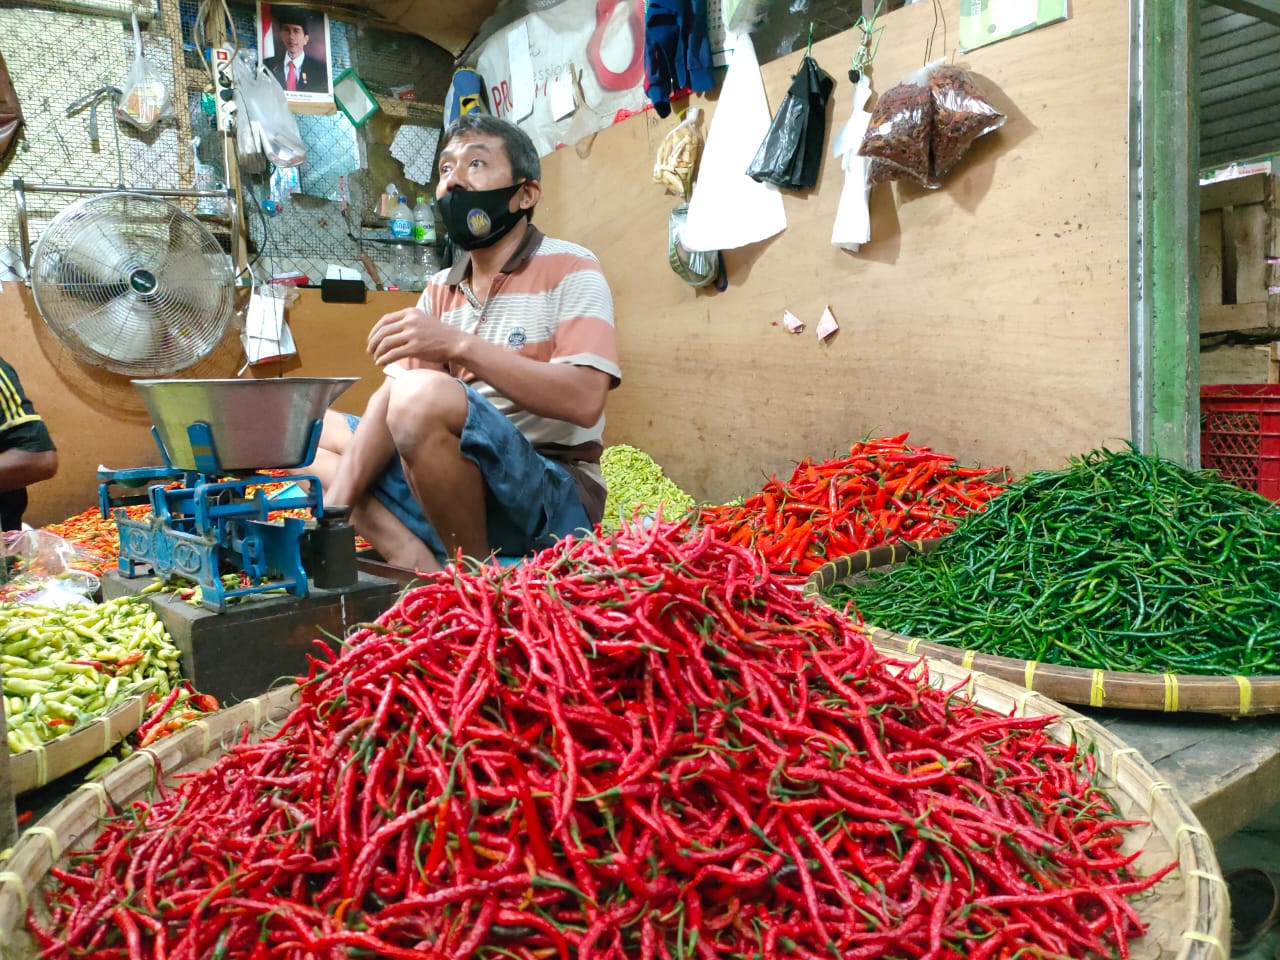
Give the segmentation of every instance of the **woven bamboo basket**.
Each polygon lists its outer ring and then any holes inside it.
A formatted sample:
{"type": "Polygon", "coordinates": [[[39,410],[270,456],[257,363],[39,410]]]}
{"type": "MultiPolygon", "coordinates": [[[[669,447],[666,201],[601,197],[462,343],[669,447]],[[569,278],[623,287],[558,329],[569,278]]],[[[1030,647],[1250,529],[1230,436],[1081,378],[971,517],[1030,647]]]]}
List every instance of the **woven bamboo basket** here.
{"type": "Polygon", "coordinates": [[[9,760],[13,791],[16,796],[32,791],[104,755],[141,724],[145,710],[145,698],[140,695],[128,698],[107,713],[78,729],[38,747],[13,754],[9,760]]]}
{"type": "MultiPolygon", "coordinates": [[[[867,634],[877,648],[892,655],[922,656],[952,662],[999,678],[1067,704],[1132,710],[1216,714],[1237,717],[1280,713],[1280,676],[1217,676],[1165,673],[1146,673],[1074,667],[980,653],[957,646],[907,636],[867,624],[867,634]]],[[[803,594],[821,599],[821,592],[838,583],[857,578],[868,570],[905,561],[909,556],[929,552],[942,540],[934,539],[885,545],[834,559],[813,572],[803,586],[803,594]]]]}
{"type": "MultiPolygon", "coordinates": [[[[974,700],[1005,715],[1053,715],[1060,718],[1048,729],[1056,739],[1096,745],[1100,785],[1111,793],[1123,818],[1147,820],[1148,826],[1126,830],[1125,848],[1144,850],[1137,867],[1151,872],[1175,859],[1180,866],[1134,904],[1149,930],[1129,947],[1135,960],[1228,960],[1229,918],[1226,888],[1209,838],[1188,807],[1141,756],[1094,722],[1036,694],[950,663],[898,660],[902,671],[929,670],[932,683],[945,687],[962,685],[974,700]]],[[[0,952],[6,959],[34,957],[35,950],[25,927],[26,908],[40,896],[37,889],[49,868],[69,850],[89,846],[110,803],[117,806],[150,794],[159,770],[167,776],[210,764],[245,726],[260,732],[283,717],[291,707],[295,687],[285,687],[212,716],[130,757],[98,782],[83,785],[38,824],[27,830],[0,871],[0,952]]]]}
{"type": "Polygon", "coordinates": [[[147,798],[155,789],[157,777],[192,771],[213,762],[228,744],[236,741],[245,728],[260,733],[285,717],[292,707],[297,687],[289,685],[192,722],[180,731],[138,751],[97,780],[83,783],[39,822],[26,830],[0,866],[0,955],[6,959],[35,957],[38,953],[33,940],[26,932],[26,912],[39,884],[51,868],[67,851],[89,845],[99,832],[100,823],[111,807],[119,808],[133,800],[147,798]]]}

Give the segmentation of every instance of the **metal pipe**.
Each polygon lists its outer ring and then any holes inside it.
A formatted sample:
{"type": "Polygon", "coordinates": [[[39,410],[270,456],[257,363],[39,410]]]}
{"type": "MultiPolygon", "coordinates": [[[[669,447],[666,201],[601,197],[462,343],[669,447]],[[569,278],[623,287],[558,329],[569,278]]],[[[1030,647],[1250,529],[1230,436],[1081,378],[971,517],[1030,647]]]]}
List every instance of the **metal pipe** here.
{"type": "Polygon", "coordinates": [[[26,193],[64,194],[69,193],[98,195],[123,192],[155,197],[210,198],[227,199],[229,206],[233,239],[239,229],[240,213],[233,191],[229,189],[218,191],[205,191],[190,189],[143,189],[60,184],[29,184],[17,177],[13,182],[18,228],[20,251],[24,268],[29,283],[31,264],[31,249],[26,202],[26,193]]]}
{"type": "MultiPolygon", "coordinates": [[[[109,187],[60,184],[26,184],[24,188],[29,193],[80,193],[87,194],[128,193],[158,197],[206,198],[231,198],[231,190],[214,191],[187,189],[150,189],[113,186],[109,187]]],[[[15,181],[15,190],[18,184],[22,181],[15,181]]]]}
{"type": "Polygon", "coordinates": [[[13,183],[19,234],[20,250],[25,273],[29,278],[30,270],[30,243],[25,198],[26,186],[21,178],[16,178],[13,183]]]}

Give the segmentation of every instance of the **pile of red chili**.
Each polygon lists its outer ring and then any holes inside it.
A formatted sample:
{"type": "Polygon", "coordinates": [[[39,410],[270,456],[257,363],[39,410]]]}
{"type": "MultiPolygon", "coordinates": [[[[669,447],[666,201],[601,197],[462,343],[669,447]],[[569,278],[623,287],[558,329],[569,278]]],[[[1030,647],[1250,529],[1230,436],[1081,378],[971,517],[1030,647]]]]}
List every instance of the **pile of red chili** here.
{"type": "MultiPolygon", "coordinates": [[[[43,529],[70,542],[92,556],[79,558],[73,563],[76,567],[100,576],[105,570],[115,566],[119,553],[119,535],[114,519],[102,517],[99,508],[95,506],[58,523],[49,524],[43,529]]],[[[124,507],[131,519],[144,519],[152,514],[149,503],[124,507]]]]}
{"type": "Polygon", "coordinates": [[[1120,847],[1125,823],[1092,782],[1092,755],[1046,735],[1047,718],[1006,718],[912,677],[911,666],[882,659],[846,617],[798,597],[749,551],[668,523],[608,540],[569,541],[509,571],[442,574],[405,595],[331,662],[317,660],[300,690],[300,703],[271,739],[240,744],[149,806],[140,802],[109,822],[91,853],[72,856],[47,900],[52,916],[33,924],[46,957],[344,957],[661,958],[689,957],[1002,958],[1019,955],[1121,955],[1143,925],[1128,899],[1174,867],[1137,877],[1120,847]]]}
{"type": "Polygon", "coordinates": [[[848,456],[817,463],[808,458],[798,463],[787,482],[773,475],[760,491],[739,502],[703,508],[700,519],[732,544],[749,544],[762,555],[776,574],[806,577],[827,560],[894,541],[926,539],[951,533],[960,517],[985,509],[987,501],[1004,490],[1008,480],[1006,470],[957,466],[954,457],[905,443],[908,433],[853,443],[848,456]]]}

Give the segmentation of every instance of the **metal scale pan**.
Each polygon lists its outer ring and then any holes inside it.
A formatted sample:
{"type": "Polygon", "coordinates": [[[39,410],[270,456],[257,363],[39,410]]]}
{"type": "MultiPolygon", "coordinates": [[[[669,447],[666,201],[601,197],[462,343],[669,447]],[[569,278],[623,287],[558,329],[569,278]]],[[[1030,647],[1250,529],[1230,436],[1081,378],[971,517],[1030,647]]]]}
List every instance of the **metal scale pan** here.
{"type": "Polygon", "coordinates": [[[324,410],[358,378],[293,377],[251,380],[227,379],[166,379],[134,380],[151,417],[157,444],[170,467],[205,473],[247,471],[305,466],[313,460],[324,410]]]}

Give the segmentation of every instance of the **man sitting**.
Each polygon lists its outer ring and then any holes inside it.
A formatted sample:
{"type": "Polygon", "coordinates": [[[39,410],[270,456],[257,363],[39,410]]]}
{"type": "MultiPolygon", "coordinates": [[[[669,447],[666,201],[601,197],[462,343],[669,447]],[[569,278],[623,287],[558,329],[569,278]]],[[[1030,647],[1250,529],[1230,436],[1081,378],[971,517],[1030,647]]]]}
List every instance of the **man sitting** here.
{"type": "Polygon", "coordinates": [[[469,113],[450,125],[439,161],[438,204],[451,239],[463,252],[451,269],[433,275],[416,307],[385,314],[372,328],[366,348],[387,374],[360,418],[327,411],[317,456],[310,469],[324,483],[326,504],[351,504],[354,526],[390,564],[431,572],[456,556],[520,555],[545,547],[556,538],[599,522],[606,493],[599,466],[606,394],[620,382],[611,293],[595,256],[578,245],[544,236],[530,221],[541,194],[539,156],[527,135],[516,126],[484,114],[469,113]]]}

